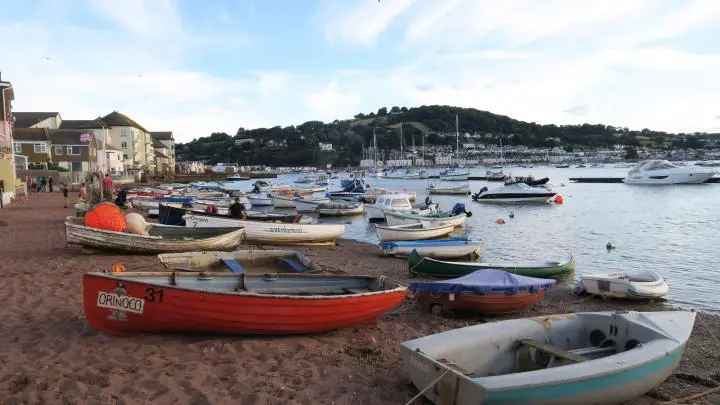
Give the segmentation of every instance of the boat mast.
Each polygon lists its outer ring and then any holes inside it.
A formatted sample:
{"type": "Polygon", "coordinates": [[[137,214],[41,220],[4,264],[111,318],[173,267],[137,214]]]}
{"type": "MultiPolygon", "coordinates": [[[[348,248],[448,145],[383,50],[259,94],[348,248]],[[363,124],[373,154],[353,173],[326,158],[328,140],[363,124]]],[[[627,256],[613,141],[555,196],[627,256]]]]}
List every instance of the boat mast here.
{"type": "Polygon", "coordinates": [[[401,151],[400,159],[403,160],[404,160],[403,151],[403,126],[401,121],[400,126],[400,153],[401,151]]]}
{"type": "Polygon", "coordinates": [[[457,112],[456,114],[456,158],[458,161],[459,163],[459,118],[457,112]]]}
{"type": "Polygon", "coordinates": [[[373,127],[373,168],[376,169],[377,169],[377,149],[376,134],[375,127],[373,127]]]}

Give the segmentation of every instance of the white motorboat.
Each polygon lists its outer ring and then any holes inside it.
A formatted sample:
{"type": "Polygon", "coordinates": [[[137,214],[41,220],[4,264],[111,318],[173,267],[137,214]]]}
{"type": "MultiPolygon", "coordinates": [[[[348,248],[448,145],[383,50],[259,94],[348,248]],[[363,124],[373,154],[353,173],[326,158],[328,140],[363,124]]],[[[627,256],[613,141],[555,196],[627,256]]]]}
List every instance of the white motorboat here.
{"type": "Polygon", "coordinates": [[[599,296],[643,300],[662,298],[668,294],[669,288],[664,279],[658,274],[650,270],[641,271],[593,274],[585,275],[581,276],[574,289],[576,294],[581,294],[586,293],[599,296]]]}
{"type": "Polygon", "coordinates": [[[435,224],[427,225],[420,222],[415,224],[410,224],[391,226],[386,226],[376,225],[375,229],[378,237],[381,242],[392,241],[414,241],[431,239],[441,237],[449,234],[454,230],[455,226],[451,224],[435,224]]]}
{"type": "Polygon", "coordinates": [[[367,211],[369,221],[381,221],[385,219],[385,214],[388,212],[405,212],[423,215],[438,212],[438,204],[432,204],[426,208],[414,208],[410,202],[410,196],[407,194],[389,194],[378,196],[374,204],[366,205],[366,213],[367,211]]]}
{"type": "Polygon", "coordinates": [[[532,202],[550,203],[557,193],[546,187],[532,187],[524,183],[511,183],[489,191],[487,187],[483,187],[478,193],[472,196],[473,200],[478,202],[493,203],[509,203],[532,202]]]}
{"type": "Polygon", "coordinates": [[[273,206],[273,200],[271,195],[267,194],[250,194],[246,197],[250,203],[254,206],[258,207],[263,206],[273,206]]]}
{"type": "Polygon", "coordinates": [[[227,181],[245,181],[250,180],[250,177],[241,175],[236,173],[231,175],[226,178],[227,181]]]}
{"type": "Polygon", "coordinates": [[[628,172],[627,176],[623,180],[626,184],[649,185],[657,184],[661,185],[674,184],[698,184],[703,183],[715,175],[715,169],[692,165],[682,166],[672,163],[666,160],[646,160],[640,162],[628,172]]]}
{"type": "Polygon", "coordinates": [[[446,181],[468,181],[470,173],[469,171],[458,167],[453,167],[444,171],[439,174],[440,179],[446,181]]]}

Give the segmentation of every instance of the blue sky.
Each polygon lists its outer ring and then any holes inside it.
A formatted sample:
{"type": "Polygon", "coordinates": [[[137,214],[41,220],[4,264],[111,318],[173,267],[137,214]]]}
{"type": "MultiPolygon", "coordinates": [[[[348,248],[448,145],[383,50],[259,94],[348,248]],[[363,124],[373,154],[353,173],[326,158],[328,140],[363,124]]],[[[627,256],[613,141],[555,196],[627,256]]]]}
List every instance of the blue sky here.
{"type": "Polygon", "coordinates": [[[182,142],[218,131],[234,133],[236,128],[296,124],[315,119],[327,121],[347,118],[383,107],[443,104],[472,107],[540,123],[573,124],[586,122],[671,131],[720,131],[720,0],[505,0],[501,2],[481,0],[237,0],[201,1],[185,0],[0,0],[0,38],[5,39],[0,61],[3,79],[12,81],[16,89],[16,111],[59,111],[65,119],[91,118],[118,109],[152,130],[172,130],[182,142]]]}

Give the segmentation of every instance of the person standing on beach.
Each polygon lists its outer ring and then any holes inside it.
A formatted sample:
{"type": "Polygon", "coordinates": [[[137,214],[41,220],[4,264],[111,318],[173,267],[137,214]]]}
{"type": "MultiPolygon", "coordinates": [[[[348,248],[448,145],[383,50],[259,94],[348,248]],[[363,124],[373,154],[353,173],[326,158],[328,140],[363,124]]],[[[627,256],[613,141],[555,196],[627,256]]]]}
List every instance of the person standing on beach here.
{"type": "Polygon", "coordinates": [[[40,190],[38,191],[45,192],[46,192],[46,187],[47,183],[45,177],[43,176],[41,176],[40,181],[40,190]]]}
{"type": "Polygon", "coordinates": [[[109,174],[106,174],[102,181],[103,188],[103,192],[105,197],[108,201],[112,201],[113,195],[113,181],[109,174]]]}
{"type": "Polygon", "coordinates": [[[53,193],[53,179],[51,176],[48,180],[48,184],[49,192],[53,193]]]}
{"type": "Polygon", "coordinates": [[[68,208],[68,203],[69,199],[68,190],[67,186],[63,183],[63,185],[61,186],[64,199],[64,208],[68,208]]]}
{"type": "Polygon", "coordinates": [[[79,201],[85,202],[86,200],[87,202],[87,193],[86,184],[84,183],[82,183],[79,192],[79,201]]]}

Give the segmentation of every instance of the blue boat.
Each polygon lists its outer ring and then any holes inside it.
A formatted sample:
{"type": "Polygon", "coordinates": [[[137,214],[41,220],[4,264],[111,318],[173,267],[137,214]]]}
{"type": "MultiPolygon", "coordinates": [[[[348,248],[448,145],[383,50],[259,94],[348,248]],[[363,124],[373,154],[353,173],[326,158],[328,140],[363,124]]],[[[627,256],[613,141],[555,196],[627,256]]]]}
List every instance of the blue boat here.
{"type": "Polygon", "coordinates": [[[390,241],[380,243],[380,247],[386,255],[405,256],[409,256],[415,249],[422,257],[445,258],[458,258],[477,255],[482,248],[482,241],[478,239],[456,238],[435,240],[405,241],[390,241]]]}
{"type": "Polygon", "coordinates": [[[437,405],[519,405],[575,405],[579,404],[610,405],[625,403],[644,394],[659,385],[670,376],[679,364],[694,325],[696,313],[687,311],[642,312],[619,311],[615,312],[590,312],[544,316],[487,323],[453,330],[402,343],[400,349],[405,372],[428,399],[437,405]]]}

